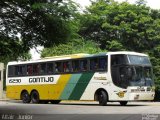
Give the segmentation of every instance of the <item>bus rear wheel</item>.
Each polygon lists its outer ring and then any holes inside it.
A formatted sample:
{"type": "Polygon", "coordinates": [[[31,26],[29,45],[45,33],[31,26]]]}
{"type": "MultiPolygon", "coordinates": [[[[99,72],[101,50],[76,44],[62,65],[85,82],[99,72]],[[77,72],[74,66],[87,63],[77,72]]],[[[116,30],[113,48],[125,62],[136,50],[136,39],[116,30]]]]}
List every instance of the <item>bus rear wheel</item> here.
{"type": "Polygon", "coordinates": [[[34,92],[31,92],[31,99],[32,103],[36,103],[36,104],[40,102],[39,95],[40,94],[36,91],[32,91],[34,92]]]}
{"type": "Polygon", "coordinates": [[[126,106],[128,102],[129,101],[120,101],[120,105],[122,106],[126,106]]]}
{"type": "Polygon", "coordinates": [[[50,102],[53,104],[58,104],[62,101],[60,100],[51,100],[50,102]]]}
{"type": "Polygon", "coordinates": [[[104,106],[107,104],[108,98],[108,97],[105,91],[101,90],[103,91],[101,91],[98,93],[98,97],[99,105],[104,106]]]}
{"type": "Polygon", "coordinates": [[[26,91],[25,91],[21,93],[21,99],[23,103],[30,103],[31,99],[29,93],[26,91]]]}

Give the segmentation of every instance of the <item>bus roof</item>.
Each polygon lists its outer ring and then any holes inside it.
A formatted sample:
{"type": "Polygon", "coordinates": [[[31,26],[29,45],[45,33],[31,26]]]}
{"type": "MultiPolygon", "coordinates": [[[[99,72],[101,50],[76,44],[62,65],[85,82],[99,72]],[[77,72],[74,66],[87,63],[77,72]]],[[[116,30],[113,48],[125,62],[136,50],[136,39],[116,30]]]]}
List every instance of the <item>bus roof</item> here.
{"type": "Polygon", "coordinates": [[[34,63],[41,62],[45,62],[49,61],[47,62],[51,61],[62,60],[74,59],[79,58],[83,58],[96,57],[100,56],[113,55],[124,54],[131,55],[146,56],[147,56],[146,54],[135,52],[123,51],[120,51],[116,52],[107,52],[95,54],[88,54],[84,53],[74,54],[69,55],[55,56],[47,57],[40,59],[36,60],[24,61],[13,61],[8,63],[8,65],[21,64],[34,63]]]}

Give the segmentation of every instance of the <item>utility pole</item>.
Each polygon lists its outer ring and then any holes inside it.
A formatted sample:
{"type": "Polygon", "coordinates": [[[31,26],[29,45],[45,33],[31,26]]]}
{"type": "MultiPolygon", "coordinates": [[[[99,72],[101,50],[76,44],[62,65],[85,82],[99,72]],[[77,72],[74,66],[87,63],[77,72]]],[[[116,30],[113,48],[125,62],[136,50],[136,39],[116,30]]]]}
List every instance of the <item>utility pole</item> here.
{"type": "Polygon", "coordinates": [[[0,63],[0,99],[4,98],[3,97],[3,77],[4,67],[4,63],[0,63]]]}

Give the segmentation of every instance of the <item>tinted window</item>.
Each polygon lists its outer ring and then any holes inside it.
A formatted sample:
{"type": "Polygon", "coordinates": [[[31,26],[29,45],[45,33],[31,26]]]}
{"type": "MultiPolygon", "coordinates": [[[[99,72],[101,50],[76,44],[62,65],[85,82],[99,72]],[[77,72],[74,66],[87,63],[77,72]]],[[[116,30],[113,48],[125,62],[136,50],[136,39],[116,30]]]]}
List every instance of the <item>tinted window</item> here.
{"type": "Polygon", "coordinates": [[[99,63],[98,58],[93,58],[91,59],[90,60],[90,70],[98,70],[99,68],[99,63]]]}
{"type": "Polygon", "coordinates": [[[24,65],[20,66],[19,67],[19,75],[26,75],[26,66],[24,65]]]}
{"type": "Polygon", "coordinates": [[[79,65],[79,60],[73,60],[72,63],[72,71],[74,72],[78,72],[80,70],[79,65]]]}
{"type": "Polygon", "coordinates": [[[38,75],[39,74],[40,66],[39,64],[34,64],[33,67],[33,73],[34,75],[38,75]]]}
{"type": "Polygon", "coordinates": [[[63,68],[62,70],[63,65],[62,62],[55,62],[55,73],[63,72],[63,68]]]}
{"type": "Polygon", "coordinates": [[[32,65],[27,65],[27,75],[32,75],[33,74],[33,70],[32,65]]]}
{"type": "Polygon", "coordinates": [[[99,70],[107,70],[108,62],[108,61],[107,57],[101,57],[103,58],[99,58],[99,70]]]}
{"type": "Polygon", "coordinates": [[[14,66],[8,66],[8,76],[13,76],[14,74],[14,66]]]}
{"type": "Polygon", "coordinates": [[[54,66],[53,65],[55,64],[51,63],[47,63],[47,73],[49,74],[53,74],[54,72],[54,66]]]}
{"type": "Polygon", "coordinates": [[[99,70],[107,70],[107,57],[98,57],[96,58],[91,58],[90,61],[90,70],[94,70],[92,71],[99,70]]]}
{"type": "Polygon", "coordinates": [[[70,72],[71,70],[70,71],[71,65],[69,61],[65,61],[67,62],[63,62],[63,72],[70,72]]]}
{"type": "Polygon", "coordinates": [[[79,62],[80,66],[80,71],[87,71],[87,60],[80,60],[80,64],[79,62]]]}
{"type": "Polygon", "coordinates": [[[112,55],[111,58],[111,65],[117,65],[129,63],[127,61],[127,59],[126,55],[112,55]]]}
{"type": "Polygon", "coordinates": [[[14,73],[16,76],[19,75],[19,66],[15,66],[15,73],[14,73]]]}
{"type": "Polygon", "coordinates": [[[41,63],[40,66],[40,74],[45,74],[46,72],[46,63],[41,63]]]}

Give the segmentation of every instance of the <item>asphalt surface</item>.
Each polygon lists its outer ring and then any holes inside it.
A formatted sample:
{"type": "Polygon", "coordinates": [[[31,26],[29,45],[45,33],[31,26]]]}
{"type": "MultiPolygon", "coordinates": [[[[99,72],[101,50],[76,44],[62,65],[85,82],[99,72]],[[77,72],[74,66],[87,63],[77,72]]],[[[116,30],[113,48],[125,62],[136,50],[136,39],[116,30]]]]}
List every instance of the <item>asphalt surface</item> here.
{"type": "Polygon", "coordinates": [[[33,120],[102,120],[152,120],[160,120],[160,103],[158,102],[129,102],[127,106],[120,106],[119,103],[110,103],[109,102],[107,106],[99,106],[97,102],[76,101],[63,101],[59,104],[24,104],[20,101],[9,100],[5,101],[0,101],[0,119],[5,120],[9,120],[13,119],[18,120],[23,119],[28,120],[32,119],[33,120]]]}

